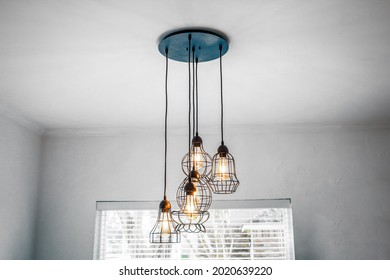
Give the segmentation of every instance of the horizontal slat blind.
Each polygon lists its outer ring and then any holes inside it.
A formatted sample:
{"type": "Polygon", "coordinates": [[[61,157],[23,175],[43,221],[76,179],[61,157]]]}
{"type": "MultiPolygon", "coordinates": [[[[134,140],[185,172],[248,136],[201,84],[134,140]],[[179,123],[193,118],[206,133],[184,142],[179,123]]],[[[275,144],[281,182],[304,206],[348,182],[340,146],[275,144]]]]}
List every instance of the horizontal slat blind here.
{"type": "Polygon", "coordinates": [[[192,259],[294,259],[294,250],[291,208],[243,208],[241,209],[210,209],[210,218],[205,224],[207,232],[195,234],[183,233],[180,244],[149,244],[149,233],[156,219],[157,210],[97,210],[96,223],[94,259],[122,259],[145,258],[192,259]]]}

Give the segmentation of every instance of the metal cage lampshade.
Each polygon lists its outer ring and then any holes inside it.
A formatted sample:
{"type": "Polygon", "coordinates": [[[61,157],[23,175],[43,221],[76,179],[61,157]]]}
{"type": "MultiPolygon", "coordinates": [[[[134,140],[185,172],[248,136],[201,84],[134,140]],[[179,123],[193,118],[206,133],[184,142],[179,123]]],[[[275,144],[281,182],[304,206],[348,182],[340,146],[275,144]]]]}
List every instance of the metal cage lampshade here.
{"type": "Polygon", "coordinates": [[[181,211],[173,211],[172,214],[174,218],[178,223],[176,229],[178,232],[197,233],[202,232],[206,232],[206,228],[203,224],[209,219],[209,212],[207,211],[200,212],[195,215],[197,216],[192,219],[188,219],[187,215],[181,211]]]}
{"type": "MultiPolygon", "coordinates": [[[[191,181],[193,180],[189,178],[183,181],[183,184],[179,188],[178,193],[178,197],[180,200],[180,211],[173,211],[172,214],[178,225],[177,224],[176,231],[184,231],[192,233],[196,233],[201,231],[204,232],[205,230],[203,223],[207,221],[209,217],[209,211],[201,211],[200,207],[208,209],[211,203],[211,191],[209,198],[201,197],[200,192],[203,192],[202,187],[200,191],[195,185],[201,186],[199,183],[199,178],[196,183],[191,181]]],[[[191,176],[195,173],[191,172],[191,176]]]]}
{"type": "MultiPolygon", "coordinates": [[[[196,190],[194,194],[197,211],[206,211],[210,208],[212,201],[212,192],[207,181],[204,178],[200,177],[198,172],[193,170],[191,173],[191,183],[195,184],[196,190]]],[[[187,197],[185,188],[189,180],[188,176],[180,185],[177,190],[176,196],[176,200],[179,207],[181,209],[183,208],[186,202],[186,197],[187,197]]]]}
{"type": "Polygon", "coordinates": [[[236,176],[236,171],[234,158],[229,152],[228,148],[223,144],[218,148],[217,154],[215,154],[212,160],[212,171],[209,182],[209,185],[213,192],[217,194],[229,194],[234,193],[239,185],[239,182],[236,176]]]}
{"type": "Polygon", "coordinates": [[[158,215],[157,220],[154,226],[149,235],[150,243],[180,243],[180,232],[178,232],[176,228],[177,226],[176,222],[172,219],[171,205],[168,200],[165,199],[160,202],[158,215]]]}
{"type": "Polygon", "coordinates": [[[197,134],[192,140],[192,144],[191,148],[190,153],[186,153],[181,162],[183,172],[188,176],[190,172],[190,165],[199,173],[201,177],[205,177],[209,176],[212,170],[212,159],[208,153],[204,150],[202,138],[197,134]]]}

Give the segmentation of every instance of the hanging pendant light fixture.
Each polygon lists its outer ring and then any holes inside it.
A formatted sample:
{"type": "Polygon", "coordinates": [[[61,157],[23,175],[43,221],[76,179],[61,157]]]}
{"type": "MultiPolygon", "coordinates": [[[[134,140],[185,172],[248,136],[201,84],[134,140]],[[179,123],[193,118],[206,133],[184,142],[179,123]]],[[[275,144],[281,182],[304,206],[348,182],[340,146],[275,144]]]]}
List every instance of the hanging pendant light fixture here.
{"type": "MultiPolygon", "coordinates": [[[[171,205],[166,199],[166,182],[164,186],[164,199],[160,204],[160,210],[157,222],[151,233],[151,242],[165,242],[162,240],[180,240],[180,231],[193,233],[206,231],[204,224],[209,218],[208,210],[212,201],[212,193],[233,193],[239,184],[235,174],[234,160],[223,141],[223,112],[222,79],[222,56],[227,52],[229,47],[226,37],[215,31],[195,29],[184,29],[168,33],[161,38],[159,45],[159,50],[167,59],[188,63],[189,80],[188,133],[188,151],[181,163],[183,172],[187,175],[176,192],[176,199],[179,207],[178,211],[171,211],[171,205]],[[206,62],[220,58],[221,92],[221,130],[222,142],[217,153],[212,159],[203,147],[203,141],[199,134],[198,121],[199,104],[198,99],[198,62],[206,62]],[[192,65],[192,108],[191,105],[191,61],[192,65]],[[191,108],[193,118],[191,135],[191,108]],[[168,232],[170,237],[166,237],[168,232]]],[[[166,167],[166,155],[165,157],[165,169],[166,167]]]]}
{"type": "Polygon", "coordinates": [[[171,205],[166,196],[167,178],[167,128],[168,106],[168,92],[167,88],[168,72],[168,49],[165,50],[166,64],[165,91],[166,104],[165,105],[165,136],[164,140],[165,144],[164,163],[164,196],[162,200],[159,205],[159,210],[157,220],[154,226],[149,235],[149,239],[151,243],[180,243],[180,233],[177,229],[177,225],[173,219],[171,209],[171,205]]]}
{"type": "Polygon", "coordinates": [[[209,212],[200,210],[207,208],[207,204],[201,202],[203,196],[199,193],[205,190],[199,190],[195,183],[190,179],[188,180],[186,179],[178,190],[181,196],[180,198],[182,202],[181,206],[179,211],[173,211],[172,215],[174,219],[178,224],[176,228],[179,231],[184,231],[190,233],[206,232],[206,230],[203,224],[208,220],[209,216],[209,212]]]}
{"type": "MultiPolygon", "coordinates": [[[[179,211],[175,211],[172,213],[178,223],[177,230],[193,233],[206,230],[202,223],[207,221],[209,214],[206,210],[201,210],[200,205],[205,205],[211,203],[211,196],[207,199],[206,195],[199,196],[199,193],[205,194],[204,187],[199,180],[200,176],[195,166],[195,157],[191,156],[192,160],[187,160],[187,168],[192,171],[187,174],[188,176],[178,188],[178,192],[183,194],[177,195],[177,201],[180,208],[179,211]],[[182,196],[183,200],[179,200],[182,196]]],[[[195,83],[194,78],[195,48],[192,44],[192,35],[188,34],[188,62],[189,84],[188,107],[188,151],[187,155],[191,155],[191,95],[193,99],[192,103],[194,107],[194,89],[195,83]],[[192,81],[193,89],[191,94],[191,50],[192,52],[192,64],[193,68],[192,75],[193,73],[192,81]]],[[[192,108],[193,117],[193,121],[195,121],[195,107],[192,108]]],[[[196,126],[193,122],[193,128],[196,126]]]]}
{"type": "Polygon", "coordinates": [[[173,211],[172,214],[178,225],[177,230],[193,233],[201,232],[205,231],[204,223],[209,219],[209,212],[207,211],[210,207],[212,202],[212,193],[206,180],[202,178],[197,171],[193,169],[190,174],[190,176],[183,180],[177,191],[176,200],[180,209],[179,211],[173,211]]]}
{"type": "Polygon", "coordinates": [[[198,94],[198,59],[194,57],[194,51],[193,53],[193,65],[194,67],[194,60],[196,64],[195,70],[193,67],[193,87],[194,87],[192,95],[193,99],[193,128],[194,128],[193,132],[192,145],[189,153],[184,156],[181,163],[183,172],[187,175],[192,171],[189,168],[188,162],[191,161],[193,164],[193,168],[199,173],[202,178],[206,178],[206,180],[209,180],[208,176],[209,176],[212,170],[212,160],[209,154],[204,150],[203,145],[203,139],[199,136],[198,113],[199,109],[198,94]]]}
{"type": "MultiPolygon", "coordinates": [[[[199,211],[206,211],[210,208],[212,201],[212,193],[207,181],[199,175],[199,174],[196,170],[192,170],[190,175],[191,177],[191,182],[195,185],[196,189],[194,194],[195,198],[196,205],[199,211]]],[[[177,191],[176,196],[176,200],[179,208],[183,208],[185,204],[187,198],[186,189],[187,184],[189,181],[187,176],[180,185],[177,191]]]]}
{"type": "Polygon", "coordinates": [[[215,194],[227,194],[234,193],[239,185],[239,182],[236,176],[236,171],[234,157],[229,153],[229,149],[227,147],[224,143],[223,124],[223,90],[222,67],[222,46],[220,46],[220,81],[221,103],[221,144],[218,148],[217,152],[214,156],[212,160],[212,172],[210,178],[210,186],[215,194]]]}

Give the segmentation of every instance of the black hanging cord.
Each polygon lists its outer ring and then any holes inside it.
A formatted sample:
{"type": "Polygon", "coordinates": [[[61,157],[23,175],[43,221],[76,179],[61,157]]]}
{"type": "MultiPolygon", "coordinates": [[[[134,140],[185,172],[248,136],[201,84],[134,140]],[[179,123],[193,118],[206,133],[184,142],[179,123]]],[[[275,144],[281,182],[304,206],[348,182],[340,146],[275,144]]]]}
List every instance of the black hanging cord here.
{"type": "Polygon", "coordinates": [[[164,140],[165,144],[164,165],[164,200],[166,200],[167,177],[167,128],[168,108],[168,62],[168,49],[165,50],[166,56],[166,64],[165,83],[165,129],[165,136],[164,140]]]}
{"type": "Polygon", "coordinates": [[[196,111],[195,104],[195,47],[193,47],[192,50],[192,79],[193,83],[192,96],[192,107],[193,111],[192,116],[193,114],[192,137],[194,137],[195,133],[195,127],[196,123],[195,118],[195,109],[196,111]]]}
{"type": "MultiPolygon", "coordinates": [[[[189,80],[189,103],[188,122],[188,131],[189,135],[188,148],[188,157],[189,155],[188,164],[188,170],[190,171],[191,169],[190,151],[191,149],[191,34],[187,37],[189,38],[188,53],[188,60],[189,80]]],[[[189,171],[188,177],[189,175],[189,180],[191,183],[191,178],[190,173],[189,171]]]]}
{"type": "Polygon", "coordinates": [[[195,75],[196,91],[196,136],[198,136],[198,58],[196,58],[196,62],[195,75]]]}
{"type": "Polygon", "coordinates": [[[219,46],[220,54],[220,80],[221,98],[221,144],[224,145],[223,130],[223,91],[222,74],[222,45],[219,46]]]}

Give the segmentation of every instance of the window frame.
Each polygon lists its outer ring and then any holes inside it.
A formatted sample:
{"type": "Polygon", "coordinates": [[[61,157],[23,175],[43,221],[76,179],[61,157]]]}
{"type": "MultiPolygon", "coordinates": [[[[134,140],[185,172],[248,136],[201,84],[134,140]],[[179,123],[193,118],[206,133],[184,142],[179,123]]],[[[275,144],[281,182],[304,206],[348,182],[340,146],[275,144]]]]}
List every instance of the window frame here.
{"type": "MultiPolygon", "coordinates": [[[[212,209],[226,209],[230,210],[237,209],[264,209],[282,208],[287,209],[288,213],[286,216],[286,222],[288,230],[284,238],[289,241],[288,254],[287,252],[288,259],[295,259],[294,239],[291,203],[291,198],[283,198],[279,199],[263,199],[241,200],[213,200],[212,209]]],[[[102,236],[102,222],[100,213],[101,211],[120,210],[156,210],[156,205],[158,205],[160,201],[96,201],[96,208],[95,230],[94,245],[94,250],[93,259],[100,259],[101,253],[101,245],[100,247],[102,236]]]]}

